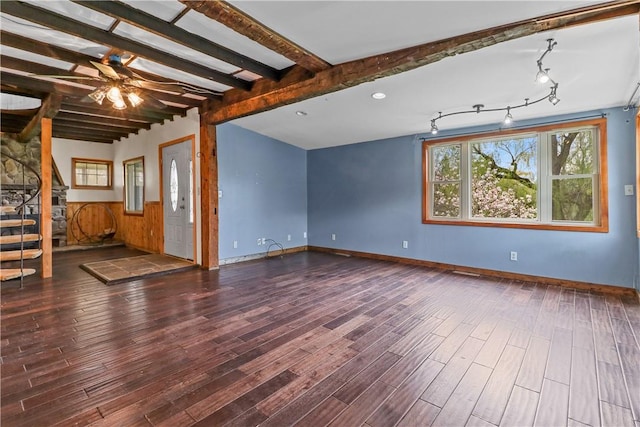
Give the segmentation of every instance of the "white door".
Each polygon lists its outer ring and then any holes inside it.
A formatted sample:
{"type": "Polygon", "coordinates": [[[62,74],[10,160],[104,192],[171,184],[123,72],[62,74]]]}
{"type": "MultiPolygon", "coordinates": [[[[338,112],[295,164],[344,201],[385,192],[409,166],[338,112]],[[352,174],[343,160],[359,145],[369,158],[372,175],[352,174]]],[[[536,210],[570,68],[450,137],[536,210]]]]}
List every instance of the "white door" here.
{"type": "Polygon", "coordinates": [[[181,143],[167,146],[162,148],[163,197],[164,238],[164,253],[186,259],[193,259],[193,191],[192,187],[193,177],[191,154],[191,139],[181,143]]]}

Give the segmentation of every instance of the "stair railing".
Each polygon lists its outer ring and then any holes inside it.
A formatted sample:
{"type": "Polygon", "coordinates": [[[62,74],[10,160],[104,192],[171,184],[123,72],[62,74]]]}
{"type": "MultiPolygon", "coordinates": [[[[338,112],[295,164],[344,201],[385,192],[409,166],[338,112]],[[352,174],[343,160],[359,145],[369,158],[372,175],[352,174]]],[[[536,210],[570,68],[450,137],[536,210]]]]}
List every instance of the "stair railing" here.
{"type": "MultiPolygon", "coordinates": [[[[24,252],[25,216],[27,207],[31,201],[37,197],[37,214],[39,219],[37,222],[37,231],[40,236],[41,232],[41,223],[42,219],[41,204],[41,197],[42,179],[37,171],[23,161],[15,157],[2,152],[2,156],[10,159],[16,162],[22,166],[22,202],[12,208],[17,212],[19,209],[21,218],[20,237],[20,288],[23,288],[24,276],[24,252]],[[37,186],[35,190],[32,194],[27,194],[26,170],[30,170],[37,181],[37,186]]],[[[41,239],[38,239],[38,248],[41,249],[42,247],[41,239]]]]}

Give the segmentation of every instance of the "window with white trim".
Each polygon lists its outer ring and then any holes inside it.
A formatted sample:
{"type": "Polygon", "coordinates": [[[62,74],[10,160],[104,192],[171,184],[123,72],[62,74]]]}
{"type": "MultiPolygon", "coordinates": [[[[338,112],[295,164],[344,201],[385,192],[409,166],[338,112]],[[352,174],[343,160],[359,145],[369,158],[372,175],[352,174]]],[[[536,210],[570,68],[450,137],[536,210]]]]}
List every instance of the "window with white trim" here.
{"type": "Polygon", "coordinates": [[[423,223],[454,224],[596,231],[604,232],[608,230],[606,181],[606,119],[594,120],[491,134],[469,136],[424,142],[424,162],[423,223]]]}

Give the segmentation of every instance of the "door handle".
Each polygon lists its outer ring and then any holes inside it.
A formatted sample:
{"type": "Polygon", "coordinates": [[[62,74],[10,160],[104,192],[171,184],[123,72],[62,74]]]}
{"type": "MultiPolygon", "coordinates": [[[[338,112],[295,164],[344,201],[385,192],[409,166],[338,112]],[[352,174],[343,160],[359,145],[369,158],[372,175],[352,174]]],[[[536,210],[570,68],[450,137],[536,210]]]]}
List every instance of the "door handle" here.
{"type": "Polygon", "coordinates": [[[180,207],[179,205],[180,209],[185,209],[185,205],[180,205],[180,207]]]}

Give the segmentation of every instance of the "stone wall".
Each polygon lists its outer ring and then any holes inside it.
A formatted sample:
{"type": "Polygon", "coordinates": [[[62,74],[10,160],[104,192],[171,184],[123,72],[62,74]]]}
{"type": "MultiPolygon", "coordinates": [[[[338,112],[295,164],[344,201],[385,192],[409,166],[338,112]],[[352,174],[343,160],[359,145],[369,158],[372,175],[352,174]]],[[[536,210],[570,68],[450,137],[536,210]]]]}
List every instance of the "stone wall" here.
{"type": "MultiPolygon", "coordinates": [[[[18,205],[37,191],[38,180],[34,172],[13,159],[17,159],[27,165],[39,174],[41,169],[40,162],[40,141],[38,137],[34,138],[26,143],[22,143],[8,135],[2,134],[0,140],[0,204],[5,205],[18,205]]],[[[68,187],[64,186],[60,179],[54,172],[52,178],[52,236],[54,246],[65,246],[67,239],[67,228],[66,213],[67,207],[66,192],[68,187]]],[[[25,206],[25,214],[40,214],[40,202],[38,196],[25,206]]]]}

